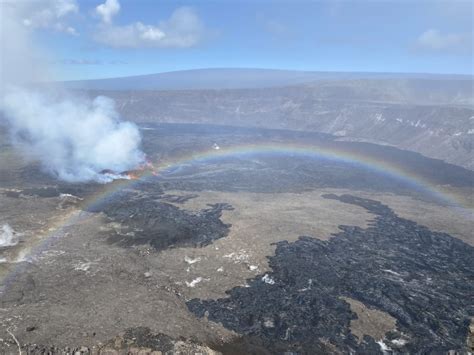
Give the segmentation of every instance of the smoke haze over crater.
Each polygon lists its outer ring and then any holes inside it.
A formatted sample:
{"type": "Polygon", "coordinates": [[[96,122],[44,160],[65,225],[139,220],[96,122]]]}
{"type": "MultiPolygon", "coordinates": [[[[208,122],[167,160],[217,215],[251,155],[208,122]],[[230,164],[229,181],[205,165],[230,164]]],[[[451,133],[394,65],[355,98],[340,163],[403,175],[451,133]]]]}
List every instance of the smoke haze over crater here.
{"type": "Polygon", "coordinates": [[[140,135],[136,126],[128,122],[120,122],[112,100],[105,97],[98,97],[92,101],[84,99],[63,96],[59,98],[52,94],[41,94],[37,92],[17,88],[8,91],[4,99],[3,109],[12,133],[13,141],[22,151],[39,159],[47,170],[64,180],[71,181],[103,180],[103,176],[97,173],[105,169],[110,169],[118,172],[132,168],[142,162],[144,157],[139,148],[140,140],[140,135]]]}
{"type": "MultiPolygon", "coordinates": [[[[111,179],[99,173],[106,168],[118,172],[134,168],[144,160],[144,155],[140,149],[141,137],[138,129],[134,124],[121,121],[112,100],[105,97],[98,97],[92,100],[87,98],[77,97],[72,93],[59,88],[52,90],[39,89],[29,84],[33,81],[47,79],[48,68],[45,63],[43,51],[35,47],[32,40],[33,29],[24,25],[24,19],[28,11],[38,11],[36,2],[7,2],[1,4],[2,9],[0,13],[2,48],[2,58],[0,64],[1,101],[0,110],[10,132],[14,145],[24,154],[39,160],[46,171],[63,180],[76,182],[94,180],[103,182],[111,179]],[[33,9],[28,8],[35,5],[33,9]]],[[[41,3],[47,6],[55,1],[41,3]]]]}

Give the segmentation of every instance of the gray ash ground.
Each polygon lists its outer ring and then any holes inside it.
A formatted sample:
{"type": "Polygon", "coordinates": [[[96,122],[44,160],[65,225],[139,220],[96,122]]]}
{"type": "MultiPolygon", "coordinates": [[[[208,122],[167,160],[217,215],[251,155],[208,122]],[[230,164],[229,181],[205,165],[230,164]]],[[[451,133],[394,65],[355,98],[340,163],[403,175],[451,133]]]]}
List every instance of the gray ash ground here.
{"type": "Polygon", "coordinates": [[[358,198],[350,195],[328,195],[324,197],[360,206],[376,216],[371,226],[366,229],[349,226],[340,226],[341,231],[332,239],[324,241],[306,236],[293,243],[283,241],[277,244],[275,256],[269,258],[271,270],[267,277],[275,282],[264,282],[262,274],[248,282],[249,287],[237,287],[228,291],[229,297],[216,300],[191,300],[187,305],[199,318],[204,316],[246,336],[245,340],[223,347],[226,352],[246,352],[250,349],[267,349],[271,354],[286,351],[308,354],[331,352],[328,342],[344,352],[381,353],[380,347],[367,335],[360,343],[349,331],[350,320],[356,317],[342,297],[349,297],[390,314],[397,320],[397,330],[389,333],[386,341],[395,351],[405,353],[429,353],[464,349],[470,320],[474,313],[472,298],[474,294],[474,248],[446,234],[434,232],[409,220],[398,217],[390,208],[376,201],[358,198]],[[390,342],[402,338],[403,342],[390,342]]]}
{"type": "Polygon", "coordinates": [[[108,341],[100,347],[66,347],[44,346],[36,344],[27,345],[22,349],[29,355],[41,355],[70,354],[91,355],[110,354],[114,355],[129,354],[159,355],[164,354],[168,355],[183,354],[215,354],[212,350],[200,344],[196,339],[188,340],[183,338],[179,339],[175,339],[163,333],[154,333],[147,327],[135,327],[126,329],[122,334],[108,341]]]}
{"type": "MultiPolygon", "coordinates": [[[[378,202],[347,195],[326,195],[331,199],[363,207],[376,217],[367,229],[341,225],[341,231],[326,242],[306,235],[295,242],[278,242],[274,256],[269,257],[270,270],[266,280],[273,280],[274,284],[264,282],[261,274],[248,282],[249,287],[236,287],[228,291],[229,297],[215,300],[195,299],[181,299],[184,311],[194,319],[204,316],[243,336],[233,343],[207,345],[227,353],[281,353],[289,351],[305,354],[344,352],[380,353],[380,347],[370,335],[358,340],[351,331],[351,321],[357,317],[343,297],[347,297],[389,314],[397,320],[397,329],[387,334],[385,342],[397,352],[426,353],[457,349],[465,350],[469,319],[474,316],[474,251],[472,247],[446,234],[434,232],[407,219],[398,217],[390,208],[378,202]]],[[[103,186],[95,183],[73,184],[59,182],[43,172],[37,164],[31,164],[17,171],[0,171],[0,184],[7,199],[54,199],[63,194],[71,194],[81,199],[75,206],[88,212],[104,214],[106,221],[120,227],[97,232],[96,242],[108,248],[134,254],[134,246],[150,246],[157,258],[171,248],[186,247],[204,247],[220,239],[228,237],[231,226],[222,221],[222,212],[234,208],[224,200],[197,211],[187,211],[182,205],[201,191],[277,193],[302,193],[324,188],[390,193],[438,203],[445,203],[404,181],[369,170],[360,165],[301,156],[257,154],[252,156],[230,157],[179,165],[127,186],[105,199],[91,205],[87,199],[101,192],[103,186]],[[182,191],[179,196],[167,194],[171,190],[182,191]]],[[[473,187],[474,172],[409,152],[370,144],[337,141],[330,135],[289,131],[191,125],[163,125],[152,125],[143,131],[145,152],[153,162],[210,149],[215,142],[223,148],[269,141],[273,144],[311,144],[330,149],[335,147],[404,167],[410,174],[430,177],[434,184],[446,184],[460,188],[473,187]]],[[[127,330],[123,339],[135,339],[138,345],[169,351],[171,342],[167,337],[141,327],[127,330]]],[[[28,295],[30,283],[35,285],[35,266],[28,264],[25,283],[20,276],[16,281],[19,290],[28,295]]],[[[14,309],[16,303],[3,296],[2,305],[14,309]]],[[[65,283],[71,275],[65,273],[60,275],[65,283]]],[[[37,300],[24,298],[22,302],[34,304],[37,300]]]]}

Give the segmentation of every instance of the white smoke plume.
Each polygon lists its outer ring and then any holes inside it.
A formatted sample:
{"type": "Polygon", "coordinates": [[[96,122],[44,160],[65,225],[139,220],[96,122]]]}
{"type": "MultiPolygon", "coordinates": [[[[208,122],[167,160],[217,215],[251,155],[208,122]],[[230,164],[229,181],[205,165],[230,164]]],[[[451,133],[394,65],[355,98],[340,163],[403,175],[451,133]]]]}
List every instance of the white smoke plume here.
{"type": "Polygon", "coordinates": [[[69,181],[82,181],[103,179],[101,171],[107,169],[119,172],[133,168],[143,161],[143,154],[139,149],[140,137],[138,129],[133,124],[126,122],[120,122],[112,100],[105,97],[98,97],[92,101],[71,97],[56,97],[52,93],[48,95],[21,89],[12,89],[6,94],[3,109],[10,126],[14,143],[24,151],[40,159],[47,170],[55,174],[61,179],[69,181]]]}
{"type": "Polygon", "coordinates": [[[18,240],[13,230],[8,224],[4,224],[1,229],[0,232],[0,247],[4,247],[13,246],[17,244],[18,240]]]}
{"type": "MultiPolygon", "coordinates": [[[[100,174],[104,170],[119,172],[132,169],[144,161],[144,155],[140,149],[141,137],[138,129],[134,124],[121,121],[112,100],[105,97],[98,97],[92,100],[84,97],[80,97],[57,87],[53,91],[27,84],[32,81],[49,79],[44,53],[33,45],[31,38],[33,29],[24,25],[24,17],[31,2],[2,2],[0,14],[2,51],[0,66],[0,113],[9,128],[13,142],[23,153],[40,161],[45,169],[60,179],[72,182],[89,181],[93,180],[103,182],[113,180],[114,174],[100,174]]],[[[50,0],[44,5],[53,4],[65,0],[50,0]]],[[[38,3],[34,2],[37,10],[38,3]]]]}

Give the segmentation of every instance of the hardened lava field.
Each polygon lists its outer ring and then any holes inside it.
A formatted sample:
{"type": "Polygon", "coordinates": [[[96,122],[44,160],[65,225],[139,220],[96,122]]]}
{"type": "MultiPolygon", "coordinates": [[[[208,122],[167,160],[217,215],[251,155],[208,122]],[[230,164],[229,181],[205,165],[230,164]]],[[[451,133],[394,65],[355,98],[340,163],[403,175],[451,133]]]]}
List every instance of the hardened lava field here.
{"type": "Polygon", "coordinates": [[[0,225],[8,224],[13,230],[11,243],[0,248],[1,287],[0,300],[0,350],[8,354],[17,350],[12,333],[30,354],[60,353],[82,348],[87,355],[102,350],[121,352],[159,350],[165,353],[299,353],[347,353],[376,354],[388,349],[396,353],[467,352],[472,343],[469,329],[474,312],[474,276],[471,202],[461,196],[468,196],[474,180],[473,172],[402,150],[365,143],[341,142],[329,135],[287,131],[194,125],[148,125],[142,130],[144,151],[153,163],[167,162],[157,174],[130,181],[121,180],[106,184],[59,182],[42,171],[36,163],[19,159],[9,144],[3,145],[0,157],[0,225]],[[193,153],[266,143],[275,146],[314,146],[343,149],[393,165],[402,164],[408,176],[436,177],[429,187],[444,186],[457,198],[456,206],[407,179],[370,169],[364,164],[291,153],[230,154],[216,159],[192,159],[193,153]]]}

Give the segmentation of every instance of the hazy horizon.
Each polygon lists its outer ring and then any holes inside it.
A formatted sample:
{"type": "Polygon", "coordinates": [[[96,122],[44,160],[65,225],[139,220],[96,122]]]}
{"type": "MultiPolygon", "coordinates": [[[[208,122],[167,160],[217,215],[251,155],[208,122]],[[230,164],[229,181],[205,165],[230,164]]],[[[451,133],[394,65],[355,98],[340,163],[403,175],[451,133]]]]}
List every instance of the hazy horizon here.
{"type": "Polygon", "coordinates": [[[474,73],[448,72],[421,72],[414,71],[412,72],[408,71],[404,72],[396,71],[349,71],[327,70],[310,70],[300,69],[282,68],[260,67],[227,67],[223,66],[221,67],[205,67],[187,68],[172,70],[132,74],[107,77],[93,77],[84,79],[56,80],[61,82],[84,81],[110,79],[136,77],[147,76],[161,74],[166,74],[182,72],[221,70],[253,70],[264,71],[287,72],[310,73],[358,74],[378,74],[401,75],[422,75],[445,76],[465,77],[466,79],[474,77],[474,73]]]}

